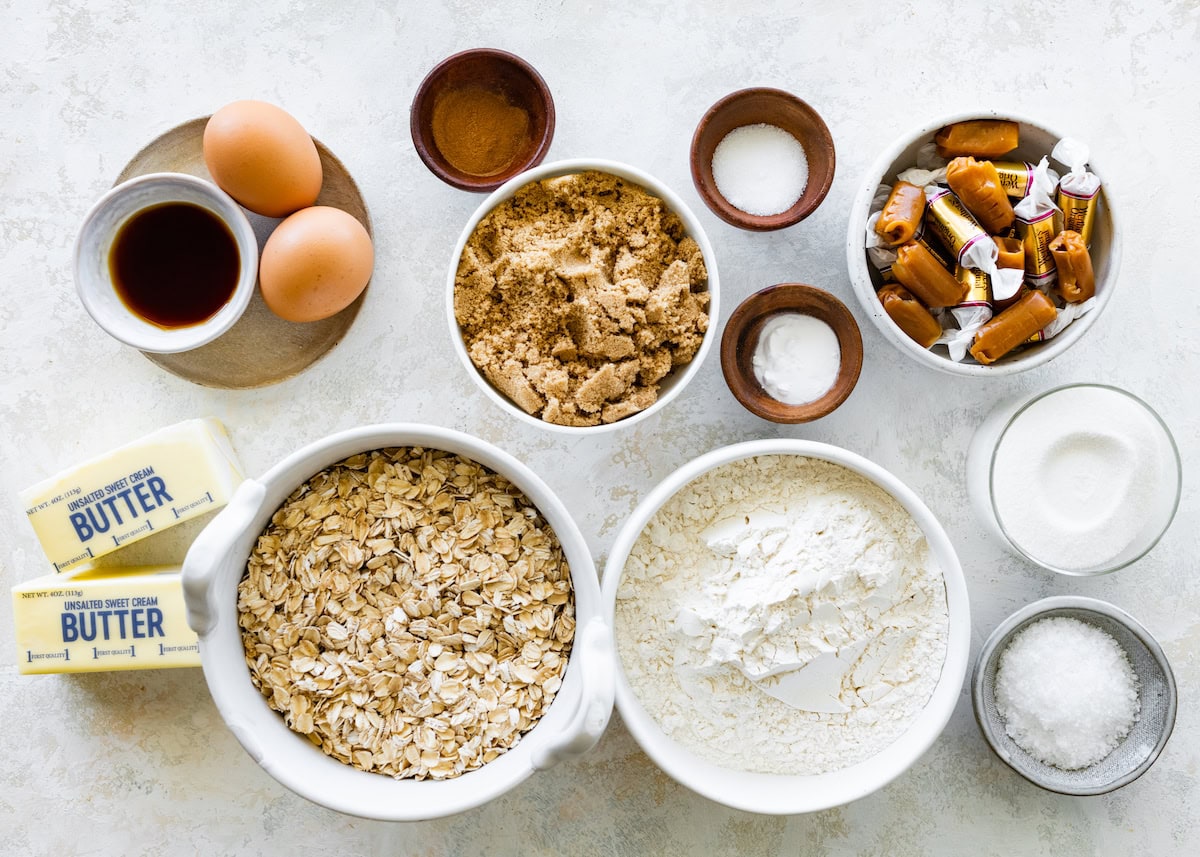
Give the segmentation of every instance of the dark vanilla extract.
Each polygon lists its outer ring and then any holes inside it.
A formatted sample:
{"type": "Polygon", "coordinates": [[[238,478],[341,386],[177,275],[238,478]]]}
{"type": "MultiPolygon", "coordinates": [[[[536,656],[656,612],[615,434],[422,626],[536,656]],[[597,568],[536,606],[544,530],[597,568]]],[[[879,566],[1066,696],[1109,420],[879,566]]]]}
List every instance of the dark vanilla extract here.
{"type": "Polygon", "coordinates": [[[154,206],[139,212],[121,227],[114,242],[109,261],[112,278],[118,296],[133,313],[161,328],[182,328],[202,323],[213,316],[232,298],[239,279],[240,257],[235,237],[223,220],[204,208],[190,203],[172,202],[154,206]]]}

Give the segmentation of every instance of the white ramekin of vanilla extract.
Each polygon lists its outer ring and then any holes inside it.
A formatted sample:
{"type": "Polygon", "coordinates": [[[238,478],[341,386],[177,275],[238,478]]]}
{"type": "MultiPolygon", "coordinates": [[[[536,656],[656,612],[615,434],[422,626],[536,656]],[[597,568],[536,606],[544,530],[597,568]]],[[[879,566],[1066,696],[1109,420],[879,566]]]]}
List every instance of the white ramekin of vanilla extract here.
{"type": "Polygon", "coordinates": [[[1070,384],[1002,405],[986,418],[972,439],[967,462],[968,491],[977,516],[992,534],[1015,553],[1044,568],[1069,575],[1103,574],[1125,567],[1145,555],[1162,537],[1175,515],[1181,494],[1181,461],[1169,428],[1150,406],[1129,392],[1102,384],[1070,384]]]}
{"type": "Polygon", "coordinates": [[[84,220],[75,247],[75,277],[77,292],[86,310],[105,331],[120,341],[145,352],[173,353],[191,350],[214,340],[232,327],[242,315],[257,289],[258,245],[249,219],[235,201],[211,182],[182,173],[151,173],[117,185],[97,201],[84,220]]]}

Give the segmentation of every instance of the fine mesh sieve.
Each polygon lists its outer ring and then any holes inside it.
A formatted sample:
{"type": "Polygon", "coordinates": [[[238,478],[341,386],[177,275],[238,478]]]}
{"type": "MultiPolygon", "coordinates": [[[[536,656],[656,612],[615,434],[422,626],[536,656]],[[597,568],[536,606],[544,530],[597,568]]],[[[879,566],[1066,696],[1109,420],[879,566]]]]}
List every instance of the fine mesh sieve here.
{"type": "Polygon", "coordinates": [[[1158,757],[1173,730],[1177,703],[1175,679],[1163,651],[1147,630],[1127,613],[1106,602],[1085,597],[1066,596],[1043,599],[1019,610],[998,626],[986,642],[976,662],[972,682],[972,697],[976,719],[988,744],[1001,760],[1027,780],[1045,789],[1068,795],[1094,795],[1108,792],[1128,784],[1145,772],[1158,757]],[[1014,636],[1033,622],[1049,617],[1065,617],[1080,620],[1109,634],[1126,653],[1139,684],[1140,712],[1128,736],[1110,755],[1089,767],[1070,771],[1045,764],[1026,753],[1006,732],[1003,719],[998,712],[994,696],[995,682],[1000,656],[1014,636]]]}

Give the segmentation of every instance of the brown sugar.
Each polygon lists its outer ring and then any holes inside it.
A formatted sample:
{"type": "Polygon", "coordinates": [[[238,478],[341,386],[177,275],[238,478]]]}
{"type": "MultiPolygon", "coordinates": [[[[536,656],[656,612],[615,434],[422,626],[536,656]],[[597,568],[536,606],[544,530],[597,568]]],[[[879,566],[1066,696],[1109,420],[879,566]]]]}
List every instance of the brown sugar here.
{"type": "Polygon", "coordinates": [[[493,385],[525,411],[557,425],[588,426],[614,422],[650,407],[657,399],[659,383],[674,369],[692,361],[708,327],[707,270],[698,244],[686,235],[682,221],[660,200],[637,185],[610,174],[592,171],[548,179],[527,185],[482,220],[467,243],[459,262],[454,293],[455,314],[472,361],[493,385]]]}

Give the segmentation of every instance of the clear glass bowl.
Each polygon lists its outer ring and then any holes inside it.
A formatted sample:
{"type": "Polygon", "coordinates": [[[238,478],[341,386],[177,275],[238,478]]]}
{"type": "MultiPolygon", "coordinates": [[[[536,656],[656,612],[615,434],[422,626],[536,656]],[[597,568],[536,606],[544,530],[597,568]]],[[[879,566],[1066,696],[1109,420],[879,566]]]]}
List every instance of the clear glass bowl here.
{"type": "Polygon", "coordinates": [[[1125,390],[1105,384],[1078,383],[1064,385],[1002,405],[992,412],[975,433],[968,452],[967,469],[968,491],[977,516],[993,536],[1013,552],[1036,565],[1061,574],[1080,576],[1106,574],[1128,566],[1146,555],[1164,535],[1175,515],[1180,501],[1182,484],[1182,467],[1178,448],[1166,423],[1146,402],[1125,390]],[[1053,397],[1083,389],[1103,390],[1125,397],[1149,417],[1151,423],[1161,434],[1159,439],[1168,462],[1150,492],[1150,509],[1142,526],[1125,546],[1108,559],[1085,566],[1068,567],[1042,557],[1021,542],[1005,524],[1004,515],[997,497],[995,478],[998,454],[1009,432],[1031,408],[1053,397]]]}

